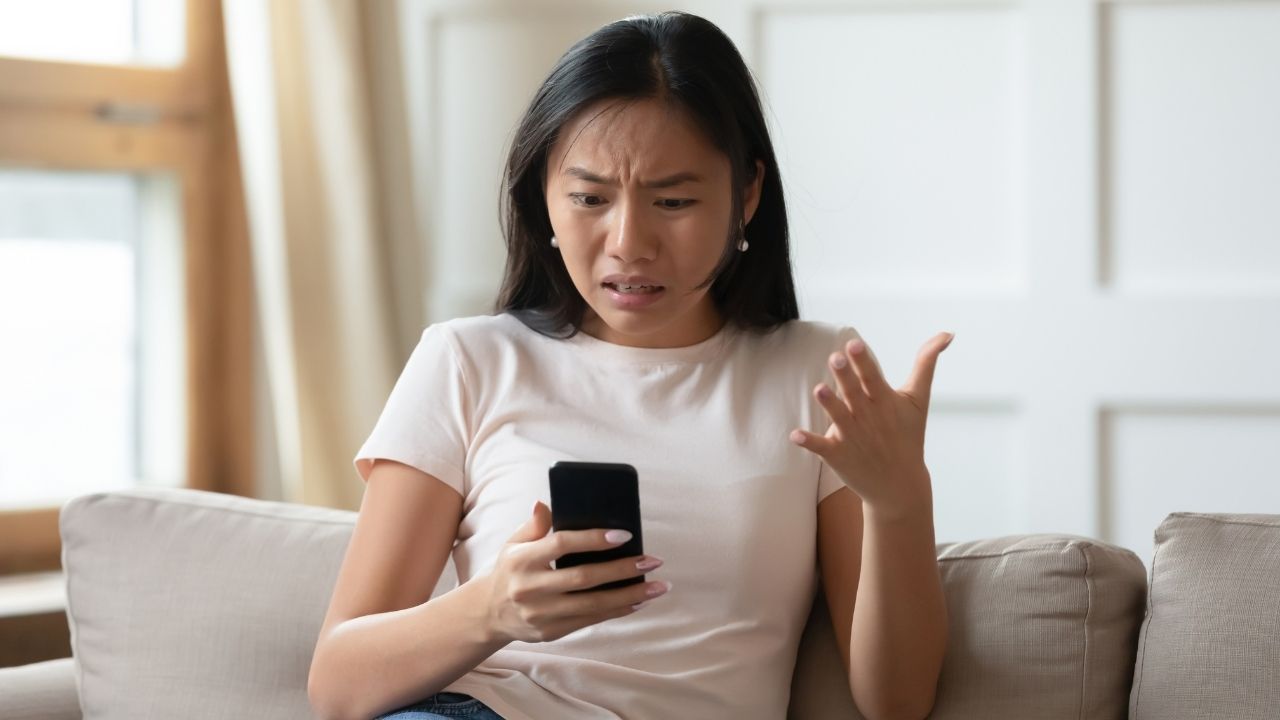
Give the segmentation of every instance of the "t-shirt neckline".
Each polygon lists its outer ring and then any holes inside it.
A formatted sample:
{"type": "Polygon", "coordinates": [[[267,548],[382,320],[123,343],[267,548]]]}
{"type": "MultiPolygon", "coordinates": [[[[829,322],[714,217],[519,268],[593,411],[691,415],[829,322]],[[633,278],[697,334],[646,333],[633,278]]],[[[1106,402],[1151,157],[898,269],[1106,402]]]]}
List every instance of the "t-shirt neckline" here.
{"type": "Polygon", "coordinates": [[[652,348],[627,346],[599,339],[581,330],[565,341],[584,352],[601,359],[636,364],[692,363],[711,359],[719,355],[722,348],[736,331],[734,322],[729,320],[713,335],[697,343],[687,346],[664,348],[652,348]]]}

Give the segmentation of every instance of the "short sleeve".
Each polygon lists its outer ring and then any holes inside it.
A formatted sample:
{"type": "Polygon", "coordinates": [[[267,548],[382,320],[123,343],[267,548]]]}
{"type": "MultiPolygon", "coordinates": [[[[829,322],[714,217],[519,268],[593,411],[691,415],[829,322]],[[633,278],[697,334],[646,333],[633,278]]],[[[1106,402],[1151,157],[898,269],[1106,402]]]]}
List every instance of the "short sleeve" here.
{"type": "MultiPolygon", "coordinates": [[[[817,500],[819,504],[832,493],[845,486],[840,478],[824,461],[820,461],[817,500]]],[[[840,327],[822,357],[827,357],[830,353],[842,348],[849,341],[862,337],[853,327],[840,327]]],[[[824,366],[824,381],[830,381],[829,375],[824,366]]],[[[822,417],[826,418],[825,411],[821,411],[822,417]]]]}
{"type": "Polygon", "coordinates": [[[367,483],[375,459],[393,460],[408,465],[437,478],[465,497],[464,468],[470,434],[469,398],[464,375],[448,329],[436,323],[425,330],[396,383],[372,432],[355,456],[354,463],[360,478],[367,483]]]}

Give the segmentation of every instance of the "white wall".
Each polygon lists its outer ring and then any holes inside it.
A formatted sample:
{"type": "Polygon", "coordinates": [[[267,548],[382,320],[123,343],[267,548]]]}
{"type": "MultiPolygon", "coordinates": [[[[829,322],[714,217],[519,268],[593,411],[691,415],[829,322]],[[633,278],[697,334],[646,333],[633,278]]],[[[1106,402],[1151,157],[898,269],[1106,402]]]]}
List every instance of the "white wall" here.
{"type": "MultiPolygon", "coordinates": [[[[939,363],[925,455],[935,481],[939,541],[1028,532],[1071,532],[1118,542],[1149,560],[1153,529],[1169,511],[1280,512],[1280,111],[1280,2],[1096,2],[1084,0],[1001,2],[810,0],[804,3],[696,2],[683,7],[715,21],[737,42],[763,85],[791,212],[794,255],[804,317],[855,325],[869,341],[895,384],[904,382],[919,345],[940,329],[958,335],[939,363]]],[[[498,287],[504,254],[496,213],[498,180],[511,129],[537,83],[571,42],[611,19],[666,7],[617,2],[400,0],[401,47],[417,222],[428,245],[426,315],[432,320],[487,311],[498,287]]]]}

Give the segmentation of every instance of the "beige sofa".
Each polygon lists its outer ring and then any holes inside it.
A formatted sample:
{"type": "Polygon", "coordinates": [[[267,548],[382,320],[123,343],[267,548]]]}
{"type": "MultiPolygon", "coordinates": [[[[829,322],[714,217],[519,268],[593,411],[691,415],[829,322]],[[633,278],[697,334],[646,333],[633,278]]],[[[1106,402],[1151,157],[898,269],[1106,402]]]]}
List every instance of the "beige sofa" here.
{"type": "MultiPolygon", "coordinates": [[[[1031,534],[938,546],[952,630],[933,719],[1085,719],[1280,718],[1280,516],[1180,514],[1171,515],[1156,532],[1156,552],[1150,584],[1141,562],[1132,552],[1084,537],[1031,534]]],[[[148,489],[86,495],[68,502],[60,513],[74,658],[0,670],[0,718],[7,720],[225,718],[311,718],[305,687],[311,652],[355,518],[354,513],[187,490],[148,489]]],[[[797,658],[789,717],[810,720],[856,718],[820,592],[797,658]]],[[[451,565],[435,592],[445,592],[454,584],[451,565]]]]}

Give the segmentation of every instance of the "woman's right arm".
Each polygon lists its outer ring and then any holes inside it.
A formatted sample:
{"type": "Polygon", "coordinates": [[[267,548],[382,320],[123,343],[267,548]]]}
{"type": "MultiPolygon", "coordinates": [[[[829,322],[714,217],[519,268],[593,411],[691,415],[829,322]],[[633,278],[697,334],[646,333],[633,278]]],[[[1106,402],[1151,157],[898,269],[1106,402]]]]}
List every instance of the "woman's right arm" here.
{"type": "Polygon", "coordinates": [[[313,709],[325,720],[365,720],[438,692],[514,640],[533,642],[554,640],[582,627],[636,612],[633,605],[652,598],[645,591],[664,584],[653,582],[589,593],[565,593],[644,573],[654,567],[636,568],[637,557],[556,570],[549,566],[560,555],[617,546],[604,538],[605,529],[550,532],[550,511],[539,502],[531,519],[518,529],[501,552],[492,572],[475,578],[438,597],[430,598],[454,544],[461,515],[462,498],[442,481],[407,465],[380,459],[371,469],[360,511],[315,650],[308,680],[308,694],[313,709]]]}
{"type": "Polygon", "coordinates": [[[401,463],[379,460],[370,471],[357,522],[348,546],[314,653],[308,681],[308,694],[314,710],[323,718],[363,720],[429,695],[456,680],[506,644],[488,636],[479,583],[467,583],[435,599],[430,598],[455,542],[463,498],[438,479],[401,463]]]}

